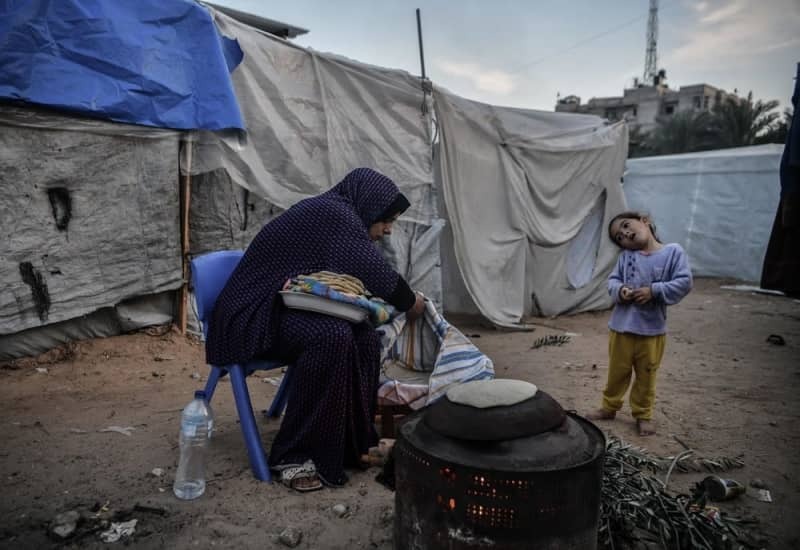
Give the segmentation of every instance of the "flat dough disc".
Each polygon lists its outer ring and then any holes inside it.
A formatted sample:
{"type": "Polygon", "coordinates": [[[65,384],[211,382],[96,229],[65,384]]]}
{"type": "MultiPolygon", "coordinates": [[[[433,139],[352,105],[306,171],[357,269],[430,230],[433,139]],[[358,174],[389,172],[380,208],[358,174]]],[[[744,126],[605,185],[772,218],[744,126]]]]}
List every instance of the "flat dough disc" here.
{"type": "Polygon", "coordinates": [[[500,406],[511,406],[534,397],[537,391],[537,386],[526,381],[507,379],[494,379],[468,382],[456,386],[447,391],[446,395],[451,402],[478,408],[486,408],[500,406]]]}

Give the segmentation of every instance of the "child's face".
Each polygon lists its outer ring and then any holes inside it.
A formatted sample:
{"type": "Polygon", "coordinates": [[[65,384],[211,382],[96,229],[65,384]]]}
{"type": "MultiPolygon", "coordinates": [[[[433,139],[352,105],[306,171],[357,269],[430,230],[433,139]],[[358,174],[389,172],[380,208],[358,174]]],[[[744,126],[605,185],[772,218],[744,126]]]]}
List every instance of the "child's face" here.
{"type": "Polygon", "coordinates": [[[614,221],[610,228],[610,236],[617,244],[623,248],[633,250],[639,250],[646,247],[652,238],[652,234],[646,220],[635,218],[621,218],[614,221]]]}

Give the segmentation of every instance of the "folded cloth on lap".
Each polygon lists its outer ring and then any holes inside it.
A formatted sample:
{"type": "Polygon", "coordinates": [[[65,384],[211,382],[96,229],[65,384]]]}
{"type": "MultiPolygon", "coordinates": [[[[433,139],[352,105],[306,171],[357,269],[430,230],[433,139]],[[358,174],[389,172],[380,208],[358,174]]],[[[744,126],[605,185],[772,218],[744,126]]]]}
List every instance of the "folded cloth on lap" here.
{"type": "Polygon", "coordinates": [[[306,293],[357,306],[368,311],[370,322],[376,326],[386,323],[397,314],[396,309],[391,305],[375,297],[370,298],[363,294],[359,295],[338,291],[328,283],[323,282],[311,275],[300,275],[287,281],[284,290],[306,293]]]}

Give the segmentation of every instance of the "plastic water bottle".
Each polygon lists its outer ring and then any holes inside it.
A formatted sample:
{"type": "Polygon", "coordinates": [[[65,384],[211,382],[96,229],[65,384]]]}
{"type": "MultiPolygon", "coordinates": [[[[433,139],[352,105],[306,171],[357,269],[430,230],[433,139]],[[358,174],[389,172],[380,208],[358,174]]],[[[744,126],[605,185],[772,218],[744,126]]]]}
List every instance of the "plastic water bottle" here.
{"type": "Polygon", "coordinates": [[[193,399],[184,409],[181,416],[181,426],[179,438],[180,450],[180,456],[173,489],[174,494],[181,499],[187,500],[196,498],[202,495],[205,489],[205,458],[213,428],[213,414],[204,391],[196,391],[193,399]]]}

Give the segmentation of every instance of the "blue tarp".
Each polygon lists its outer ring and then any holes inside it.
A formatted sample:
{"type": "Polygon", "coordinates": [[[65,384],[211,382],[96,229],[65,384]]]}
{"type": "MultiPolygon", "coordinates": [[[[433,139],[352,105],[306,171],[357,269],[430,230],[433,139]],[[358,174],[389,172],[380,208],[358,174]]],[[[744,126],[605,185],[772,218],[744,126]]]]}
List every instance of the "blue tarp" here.
{"type": "Polygon", "coordinates": [[[229,73],[241,62],[243,54],[237,42],[219,35],[208,9],[191,0],[0,0],[0,98],[27,102],[120,122],[176,129],[245,129],[229,73]]]}

